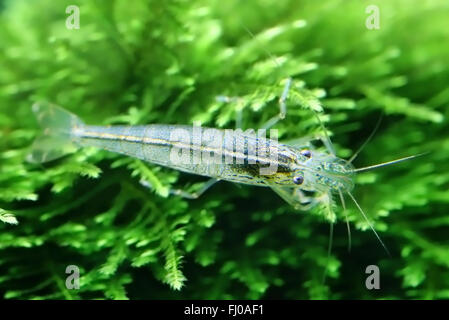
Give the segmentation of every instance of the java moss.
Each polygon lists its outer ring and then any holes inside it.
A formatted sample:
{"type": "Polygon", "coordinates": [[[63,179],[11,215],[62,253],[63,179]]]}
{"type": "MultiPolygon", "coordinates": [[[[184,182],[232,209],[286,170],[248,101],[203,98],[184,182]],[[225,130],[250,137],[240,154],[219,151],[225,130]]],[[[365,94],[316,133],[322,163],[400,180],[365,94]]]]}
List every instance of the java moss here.
{"type": "Polygon", "coordinates": [[[447,27],[448,1],[395,0],[391,1],[215,1],[96,0],[88,1],[12,0],[0,2],[0,221],[0,295],[5,298],[34,299],[107,299],[220,298],[342,299],[449,298],[449,205],[449,142],[447,138],[449,107],[449,31],[447,27]],[[237,114],[241,109],[243,128],[258,128],[279,111],[277,102],[288,76],[295,81],[288,100],[288,117],[276,125],[282,141],[324,136],[312,109],[319,114],[341,158],[349,158],[370,134],[381,114],[385,114],[379,129],[355,161],[357,168],[417,153],[430,152],[419,159],[356,175],[355,195],[391,252],[389,258],[353,204],[347,199],[347,214],[351,229],[352,248],[349,253],[344,213],[336,197],[334,241],[330,258],[327,253],[330,214],[320,206],[308,211],[295,211],[269,189],[220,182],[195,201],[169,195],[170,188],[197,190],[207,180],[104,151],[89,148],[42,166],[25,162],[30,145],[40,131],[31,111],[32,103],[43,99],[65,107],[92,124],[131,124],[162,123],[191,124],[198,120],[205,126],[234,129],[237,114]],[[380,290],[368,290],[365,286],[367,265],[380,267],[380,290]],[[80,289],[66,289],[66,266],[75,264],[80,270],[80,289]],[[66,29],[67,7],[76,4],[80,10],[80,29],[66,29]],[[380,28],[370,30],[366,26],[368,4],[380,7],[380,28]],[[228,104],[216,100],[221,95],[239,98],[228,104]],[[153,188],[144,187],[139,181],[148,181],[153,188]],[[328,276],[322,281],[325,268],[328,276]]]}

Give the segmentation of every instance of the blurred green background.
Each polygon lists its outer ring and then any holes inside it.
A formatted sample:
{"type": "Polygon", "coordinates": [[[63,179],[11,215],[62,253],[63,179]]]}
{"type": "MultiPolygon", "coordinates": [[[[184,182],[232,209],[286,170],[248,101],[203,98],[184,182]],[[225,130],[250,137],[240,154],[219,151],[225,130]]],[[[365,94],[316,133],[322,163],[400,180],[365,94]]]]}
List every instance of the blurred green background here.
{"type": "Polygon", "coordinates": [[[433,299],[449,297],[449,171],[448,115],[449,111],[449,2],[444,0],[340,1],[298,1],[280,0],[246,1],[60,0],[2,0],[0,6],[0,220],[0,296],[9,299],[85,299],[98,298],[121,299],[212,299],[216,298],[281,299],[433,299]],[[347,252],[348,238],[342,207],[336,201],[334,243],[330,258],[327,254],[330,216],[319,207],[309,211],[295,211],[269,189],[220,182],[195,201],[167,195],[170,188],[199,189],[206,179],[147,164],[127,157],[89,148],[43,166],[28,164],[24,160],[39,129],[30,109],[33,101],[48,100],[72,111],[91,124],[201,123],[209,127],[234,128],[237,111],[242,110],[244,128],[257,128],[278,112],[277,102],[287,77],[295,80],[288,103],[288,117],[276,126],[283,141],[324,135],[310,109],[318,110],[341,158],[349,158],[369,135],[381,114],[386,114],[377,133],[354,163],[360,167],[426,151],[425,157],[357,175],[354,193],[392,254],[389,258],[362,217],[349,200],[347,212],[352,230],[352,251],[347,252]],[[77,291],[65,288],[67,265],[79,266],[82,286],[77,291]],[[367,290],[365,268],[374,264],[380,267],[380,290],[367,290]],[[74,4],[80,9],[80,29],[66,29],[66,7],[74,4]],[[379,7],[380,29],[367,29],[368,5],[379,7]],[[230,104],[215,101],[218,94],[241,98],[230,104]],[[153,189],[144,188],[138,181],[150,181],[153,189]],[[328,275],[322,283],[325,267],[328,275]]]}

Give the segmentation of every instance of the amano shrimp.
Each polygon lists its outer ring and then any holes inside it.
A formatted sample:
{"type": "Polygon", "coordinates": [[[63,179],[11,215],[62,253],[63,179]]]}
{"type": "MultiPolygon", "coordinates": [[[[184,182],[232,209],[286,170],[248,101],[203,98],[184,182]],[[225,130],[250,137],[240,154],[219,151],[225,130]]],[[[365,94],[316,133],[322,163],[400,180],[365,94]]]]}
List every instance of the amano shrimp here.
{"type": "MultiPolygon", "coordinates": [[[[296,209],[307,209],[321,202],[330,206],[334,193],[339,195],[344,206],[343,194],[347,194],[353,201],[368,223],[383,247],[388,251],[363,211],[352,194],[355,173],[414,158],[418,155],[403,158],[363,168],[355,169],[351,163],[354,157],[348,161],[337,157],[333,151],[328,137],[326,135],[329,152],[322,152],[306,147],[300,147],[281,143],[274,139],[242,131],[198,127],[186,125],[162,124],[155,124],[131,126],[101,126],[87,125],[77,116],[58,106],[43,101],[33,105],[32,109],[44,131],[34,142],[28,161],[36,163],[43,163],[57,159],[82,147],[91,146],[137,158],[148,162],[193,174],[205,176],[212,178],[196,195],[178,190],[172,193],[189,198],[196,198],[217,181],[221,180],[270,188],[296,209]],[[312,198],[305,196],[304,191],[316,192],[317,196],[312,198]],[[178,156],[183,153],[184,158],[178,156]]],[[[285,107],[283,103],[288,90],[287,85],[281,97],[281,113],[285,107]]]]}

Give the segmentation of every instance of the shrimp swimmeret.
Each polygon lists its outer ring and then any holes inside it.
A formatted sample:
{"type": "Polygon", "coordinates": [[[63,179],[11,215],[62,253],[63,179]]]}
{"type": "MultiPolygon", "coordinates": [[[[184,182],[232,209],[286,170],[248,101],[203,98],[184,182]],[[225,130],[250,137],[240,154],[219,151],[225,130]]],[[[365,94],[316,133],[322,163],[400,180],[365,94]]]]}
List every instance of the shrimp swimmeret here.
{"type": "Polygon", "coordinates": [[[179,195],[191,198],[198,196],[218,180],[225,180],[238,183],[269,187],[295,208],[305,209],[321,202],[330,207],[333,194],[338,194],[344,204],[343,194],[347,194],[354,202],[381,243],[386,248],[351,193],[354,186],[354,173],[410,159],[417,156],[408,157],[364,168],[356,169],[350,164],[354,157],[349,161],[336,157],[331,148],[328,153],[312,150],[306,147],[300,147],[283,144],[272,138],[265,138],[263,130],[257,134],[239,130],[226,130],[184,125],[174,125],[156,124],[132,126],[98,126],[86,125],[75,115],[57,106],[47,103],[35,103],[32,108],[43,130],[43,134],[35,140],[28,161],[38,163],[51,161],[85,146],[92,146],[137,158],[149,162],[186,172],[213,178],[196,194],[191,194],[181,191],[173,192],[179,195]],[[316,197],[306,197],[303,191],[316,192],[316,197]]]}

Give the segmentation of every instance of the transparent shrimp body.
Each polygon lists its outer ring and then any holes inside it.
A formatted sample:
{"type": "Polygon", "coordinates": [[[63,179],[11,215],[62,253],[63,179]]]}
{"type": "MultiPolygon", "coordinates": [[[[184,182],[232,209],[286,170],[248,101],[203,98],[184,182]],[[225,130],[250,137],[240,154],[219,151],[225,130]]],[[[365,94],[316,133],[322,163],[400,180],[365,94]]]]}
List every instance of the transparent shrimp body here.
{"type": "MultiPolygon", "coordinates": [[[[211,128],[203,128],[197,129],[193,126],[156,124],[140,126],[95,126],[87,125],[75,115],[57,106],[47,103],[38,103],[33,106],[33,110],[44,131],[34,142],[28,161],[39,163],[53,160],[72,152],[83,146],[93,146],[110,151],[120,153],[150,162],[186,172],[211,177],[211,182],[205,184],[205,188],[194,196],[178,190],[172,193],[192,198],[197,197],[216,181],[223,180],[239,183],[269,187],[295,208],[306,209],[319,202],[324,203],[330,208],[332,204],[332,193],[338,193],[344,205],[343,194],[347,194],[354,202],[383,246],[386,248],[351,193],[354,186],[354,173],[396,163],[416,157],[412,156],[364,168],[354,169],[350,161],[343,160],[335,156],[329,138],[327,145],[329,153],[286,145],[273,140],[239,132],[226,136],[226,130],[211,128]],[[187,161],[174,161],[172,156],[182,149],[188,153],[187,161]],[[301,191],[310,191],[319,193],[314,199],[305,197],[301,191]],[[275,167],[271,173],[261,173],[265,167],[275,167]],[[264,150],[255,157],[251,150],[264,150]],[[244,147],[237,150],[237,144],[244,147]]],[[[288,86],[281,97],[285,99],[288,86]]],[[[280,115],[271,125],[282,118],[280,115]]]]}

